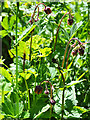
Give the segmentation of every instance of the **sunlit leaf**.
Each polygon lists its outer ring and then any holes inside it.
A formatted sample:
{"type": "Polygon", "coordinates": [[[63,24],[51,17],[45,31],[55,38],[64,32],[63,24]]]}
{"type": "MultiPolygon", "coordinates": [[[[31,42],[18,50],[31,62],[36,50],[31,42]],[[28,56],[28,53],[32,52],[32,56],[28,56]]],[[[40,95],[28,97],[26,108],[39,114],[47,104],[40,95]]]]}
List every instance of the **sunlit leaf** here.
{"type": "Polygon", "coordinates": [[[9,29],[8,21],[8,17],[6,15],[5,18],[4,17],[3,22],[1,22],[2,27],[7,30],[9,29]]]}
{"type": "Polygon", "coordinates": [[[10,73],[3,67],[0,67],[0,74],[4,76],[6,78],[11,82],[12,82],[12,78],[10,73]]]}

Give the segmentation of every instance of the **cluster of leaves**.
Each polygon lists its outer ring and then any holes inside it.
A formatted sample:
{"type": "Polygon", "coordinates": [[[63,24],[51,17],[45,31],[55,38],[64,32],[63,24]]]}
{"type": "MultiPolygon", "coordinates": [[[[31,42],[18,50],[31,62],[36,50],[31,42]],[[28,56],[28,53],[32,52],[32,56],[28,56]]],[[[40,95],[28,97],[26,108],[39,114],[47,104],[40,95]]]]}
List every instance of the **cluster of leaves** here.
{"type": "MultiPolygon", "coordinates": [[[[69,60],[69,64],[67,70],[62,68],[62,71],[66,81],[66,84],[63,88],[63,83],[61,75],[57,68],[57,64],[52,62],[52,57],[58,60],[60,67],[61,65],[65,49],[67,43],[71,38],[75,37],[79,38],[83,42],[88,42],[87,40],[88,32],[87,34],[88,18],[88,6],[86,2],[67,2],[61,3],[55,2],[46,2],[45,5],[51,7],[52,12],[49,16],[43,12],[44,7],[40,4],[39,20],[31,25],[28,23],[31,17],[31,13],[33,13],[35,7],[35,3],[30,3],[19,2],[18,28],[18,44],[15,40],[16,28],[16,2],[8,2],[10,1],[2,3],[2,15],[3,19],[1,23],[3,29],[0,33],[4,45],[9,45],[9,49],[1,48],[8,51],[9,55],[14,61],[7,66],[5,63],[5,52],[3,53],[3,57],[0,61],[0,64],[2,64],[2,67],[0,67],[0,74],[3,74],[0,78],[0,90],[2,95],[2,99],[0,100],[0,104],[2,104],[2,110],[0,116],[3,119],[12,118],[17,119],[15,118],[25,119],[30,118],[34,119],[41,118],[41,119],[45,118],[47,119],[51,117],[55,119],[61,118],[62,92],[65,86],[66,89],[65,92],[65,103],[64,118],[69,120],[70,119],[85,119],[89,120],[90,112],[90,103],[89,99],[90,94],[89,89],[89,74],[88,70],[89,70],[88,44],[85,44],[85,53],[83,57],[79,55],[73,58],[70,54],[69,60]],[[35,95],[35,86],[40,84],[44,80],[48,80],[52,83],[54,87],[53,96],[56,103],[53,107],[52,116],[50,113],[50,105],[49,98],[50,96],[43,93],[39,95],[35,95]],[[56,48],[56,50],[53,54],[52,52],[54,48],[54,40],[56,36],[56,31],[61,18],[64,14],[70,10],[71,8],[74,15],[74,23],[72,26],[68,26],[67,23],[68,15],[64,18],[60,27],[56,48]],[[16,90],[16,45],[18,52],[18,87],[16,90]],[[31,62],[29,59],[30,52],[31,32],[35,28],[32,39],[32,47],[31,62]],[[23,61],[24,54],[26,55],[25,64],[25,71],[23,71],[23,61]],[[28,95],[30,98],[30,110],[28,107],[28,95]]],[[[50,87],[48,84],[48,88],[50,91],[50,87]]],[[[45,88],[44,84],[42,88],[45,88]]]]}

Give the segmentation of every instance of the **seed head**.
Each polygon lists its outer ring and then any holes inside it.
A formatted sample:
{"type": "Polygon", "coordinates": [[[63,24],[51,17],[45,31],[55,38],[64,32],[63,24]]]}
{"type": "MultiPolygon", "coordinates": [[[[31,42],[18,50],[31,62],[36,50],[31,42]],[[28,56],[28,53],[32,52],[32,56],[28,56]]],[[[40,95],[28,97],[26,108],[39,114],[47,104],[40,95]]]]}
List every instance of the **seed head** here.
{"type": "Polygon", "coordinates": [[[40,85],[38,86],[36,86],[35,91],[36,94],[41,94],[43,89],[40,85]]]}

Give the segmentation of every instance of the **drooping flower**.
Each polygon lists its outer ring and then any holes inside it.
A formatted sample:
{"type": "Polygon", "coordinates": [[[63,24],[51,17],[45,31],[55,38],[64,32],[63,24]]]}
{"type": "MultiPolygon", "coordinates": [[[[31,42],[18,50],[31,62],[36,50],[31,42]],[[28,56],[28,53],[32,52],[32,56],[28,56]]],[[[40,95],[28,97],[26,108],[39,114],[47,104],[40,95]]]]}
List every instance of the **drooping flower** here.
{"type": "Polygon", "coordinates": [[[46,14],[50,14],[52,12],[50,8],[51,7],[45,7],[44,11],[45,11],[46,14]]]}
{"type": "Polygon", "coordinates": [[[50,103],[53,105],[55,105],[56,101],[52,99],[50,99],[50,103]]]}
{"type": "Polygon", "coordinates": [[[36,94],[41,94],[43,89],[42,86],[38,85],[40,86],[36,86],[35,91],[36,94]]]}

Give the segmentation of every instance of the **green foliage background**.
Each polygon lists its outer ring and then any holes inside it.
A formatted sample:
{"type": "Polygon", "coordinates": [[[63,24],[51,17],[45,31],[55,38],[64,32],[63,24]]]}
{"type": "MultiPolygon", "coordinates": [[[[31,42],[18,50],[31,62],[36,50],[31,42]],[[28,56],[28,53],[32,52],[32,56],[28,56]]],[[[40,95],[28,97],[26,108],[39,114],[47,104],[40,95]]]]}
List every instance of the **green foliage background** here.
{"type": "MultiPolygon", "coordinates": [[[[2,11],[0,18],[2,18],[1,24],[2,28],[0,33],[2,40],[2,56],[3,56],[0,60],[0,64],[3,64],[0,68],[0,75],[1,73],[0,82],[0,92],[2,96],[0,101],[1,107],[1,111],[0,118],[5,119],[17,119],[15,118],[22,119],[39,119],[37,118],[49,120],[50,116],[50,96],[44,94],[45,87],[43,84],[43,93],[37,96],[34,91],[36,85],[39,85],[41,81],[46,80],[50,81],[54,87],[53,97],[56,102],[57,103],[53,106],[52,119],[61,119],[62,90],[63,90],[62,78],[57,68],[57,64],[53,63],[52,60],[53,57],[59,61],[59,64],[61,67],[65,49],[68,41],[72,38],[78,38],[82,43],[89,42],[90,38],[89,33],[89,14],[90,9],[88,4],[84,1],[76,2],[45,2],[45,5],[50,7],[53,12],[49,15],[45,14],[44,7],[40,4],[39,20],[30,25],[29,21],[33,12],[35,8],[35,5],[40,2],[19,2],[18,29],[17,33],[18,39],[18,44],[15,40],[16,34],[16,2],[6,1],[8,2],[1,2],[2,11]],[[63,15],[72,9],[72,14],[74,17],[74,22],[72,26],[67,25],[68,14],[62,21],[58,36],[58,38],[55,52],[51,56],[51,53],[54,49],[54,40],[56,36],[56,31],[60,21],[63,15]],[[16,90],[16,44],[18,51],[18,87],[16,90]],[[29,55],[30,51],[29,49],[31,38],[31,31],[35,28],[32,39],[32,48],[31,61],[29,61],[29,55]],[[24,52],[26,55],[25,68],[25,72],[23,72],[23,58],[24,52]],[[28,108],[28,90],[30,90],[30,111],[28,108]],[[19,104],[17,108],[17,100],[19,104]]],[[[77,57],[73,57],[70,53],[68,70],[63,69],[63,74],[67,73],[66,79],[65,102],[64,119],[71,120],[90,120],[90,93],[89,89],[90,83],[90,58],[89,51],[90,43],[85,44],[85,49],[84,56],[77,55],[77,57]]],[[[48,84],[48,88],[50,91],[50,87],[48,84]]],[[[75,42],[73,42],[69,45],[71,45],[75,42]]]]}

